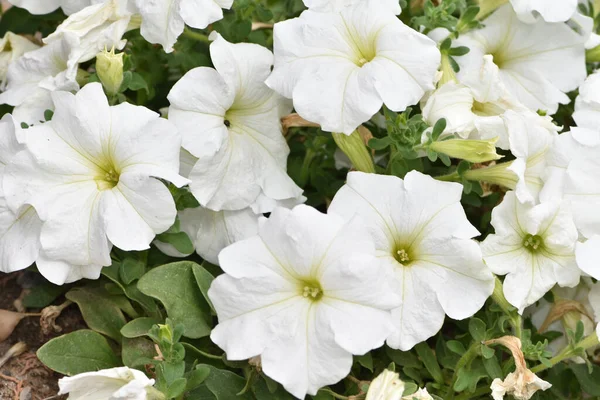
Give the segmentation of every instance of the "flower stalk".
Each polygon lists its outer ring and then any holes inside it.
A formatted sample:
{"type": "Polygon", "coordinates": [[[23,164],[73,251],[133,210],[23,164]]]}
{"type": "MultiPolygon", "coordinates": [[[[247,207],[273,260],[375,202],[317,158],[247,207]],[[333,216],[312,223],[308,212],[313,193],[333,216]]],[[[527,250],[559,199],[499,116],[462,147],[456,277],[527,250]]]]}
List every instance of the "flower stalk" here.
{"type": "Polygon", "coordinates": [[[599,345],[600,343],[599,338],[595,332],[581,340],[580,342],[574,345],[569,345],[562,350],[555,356],[551,358],[547,364],[540,364],[530,369],[533,373],[537,373],[553,367],[555,365],[562,361],[570,358],[577,355],[582,349],[586,351],[589,349],[599,345]]]}
{"type": "Polygon", "coordinates": [[[367,149],[363,140],[357,129],[350,135],[346,135],[342,133],[331,133],[337,145],[349,158],[356,170],[368,173],[375,173],[375,169],[372,157],[367,149]]]}

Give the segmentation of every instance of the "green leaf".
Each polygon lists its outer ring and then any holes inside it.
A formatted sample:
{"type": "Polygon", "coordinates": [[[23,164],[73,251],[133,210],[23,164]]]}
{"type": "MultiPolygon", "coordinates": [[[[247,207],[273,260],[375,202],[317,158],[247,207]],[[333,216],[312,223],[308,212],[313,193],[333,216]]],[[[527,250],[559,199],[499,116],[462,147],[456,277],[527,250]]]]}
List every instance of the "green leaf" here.
{"type": "Polygon", "coordinates": [[[460,46],[452,48],[449,50],[449,54],[452,56],[462,56],[468,54],[470,50],[468,47],[464,46],[460,46]]]}
{"type": "Polygon", "coordinates": [[[131,79],[127,87],[131,90],[136,91],[144,89],[149,94],[149,90],[148,85],[146,81],[143,77],[143,76],[138,73],[134,72],[132,75],[131,79]]]}
{"type": "Polygon", "coordinates": [[[182,394],[183,394],[186,389],[187,384],[187,380],[184,378],[179,378],[169,385],[167,392],[167,398],[172,399],[172,398],[176,398],[182,394]]]}
{"type": "Polygon", "coordinates": [[[54,111],[48,109],[44,111],[44,117],[45,121],[50,121],[52,118],[54,114],[54,111]]]}
{"type": "Polygon", "coordinates": [[[216,400],[254,400],[252,394],[248,392],[237,397],[237,393],[241,392],[245,386],[246,382],[244,378],[230,371],[219,369],[211,365],[205,364],[199,364],[198,367],[204,367],[209,369],[210,373],[201,386],[187,395],[187,400],[204,400],[211,397],[200,397],[208,392],[213,394],[216,400]]]}
{"type": "Polygon", "coordinates": [[[208,291],[214,279],[215,279],[213,275],[205,269],[203,265],[194,264],[192,268],[193,272],[195,278],[201,293],[215,315],[217,314],[212,303],[208,295],[208,291]]]}
{"type": "Polygon", "coordinates": [[[480,10],[480,6],[469,6],[461,16],[460,21],[462,23],[468,23],[474,20],[480,10]]]}
{"type": "Polygon", "coordinates": [[[55,285],[45,280],[38,282],[33,288],[32,287],[23,299],[23,306],[26,308],[43,308],[49,305],[68,289],[64,286],[55,285]]]}
{"type": "Polygon", "coordinates": [[[126,285],[130,284],[134,281],[139,279],[143,276],[146,271],[146,263],[141,260],[130,257],[126,257],[120,265],[119,272],[122,282],[126,284],[126,285]]]}
{"type": "Polygon", "coordinates": [[[153,358],[157,355],[154,344],[151,340],[139,337],[137,338],[124,338],[122,342],[122,350],[121,357],[124,365],[133,368],[142,368],[144,365],[153,363],[153,358]]]}
{"type": "Polygon", "coordinates": [[[151,270],[140,279],[137,286],[142,293],[157,299],[163,303],[169,317],[173,320],[173,324],[182,324],[184,328],[184,335],[191,338],[199,338],[209,335],[211,330],[210,319],[210,308],[197,285],[192,268],[196,263],[188,261],[182,261],[164,265],[151,270]]]}
{"type": "Polygon", "coordinates": [[[70,290],[64,297],[74,302],[79,306],[82,316],[89,328],[106,335],[119,342],[121,341],[120,329],[126,324],[126,320],[121,310],[110,298],[111,296],[102,288],[79,287],[70,290]]]}
{"type": "Polygon", "coordinates": [[[474,392],[476,388],[479,381],[487,377],[487,372],[483,366],[481,359],[476,359],[472,364],[470,368],[462,368],[458,371],[457,375],[457,379],[453,387],[455,391],[460,392],[468,389],[469,392],[474,392]]]}
{"type": "Polygon", "coordinates": [[[207,366],[199,365],[193,371],[189,372],[187,376],[187,380],[186,391],[190,391],[196,388],[202,384],[210,374],[210,370],[207,366]]]}
{"type": "Polygon", "coordinates": [[[195,249],[193,244],[188,235],[184,232],[178,232],[174,233],[165,233],[157,235],[156,239],[161,242],[170,244],[178,251],[183,254],[188,255],[193,253],[195,249]]]}
{"type": "Polygon", "coordinates": [[[455,340],[451,340],[446,343],[448,349],[455,353],[459,355],[463,355],[466,351],[465,347],[464,346],[461,342],[455,340]]]}
{"type": "Polygon", "coordinates": [[[493,379],[498,378],[502,379],[504,376],[502,369],[496,357],[491,357],[489,358],[483,358],[482,361],[484,367],[489,377],[493,379]]]}
{"type": "Polygon", "coordinates": [[[150,317],[142,317],[133,320],[129,322],[121,328],[121,333],[123,337],[130,338],[135,338],[139,337],[146,336],[148,332],[152,327],[153,325],[163,323],[163,321],[150,317]]]}
{"type": "Polygon", "coordinates": [[[392,139],[388,136],[381,138],[373,138],[369,140],[368,145],[371,149],[376,150],[382,150],[388,147],[392,143],[392,139]]]}
{"type": "Polygon", "coordinates": [[[428,346],[426,342],[421,342],[415,346],[415,350],[428,371],[437,383],[444,383],[444,378],[442,372],[438,363],[435,355],[431,348],[428,346]]]}
{"type": "Polygon", "coordinates": [[[117,367],[122,365],[105,338],[100,334],[90,330],[80,330],[59,337],[51,340],[41,347],[37,352],[37,356],[48,368],[65,375],[74,375],[86,372],[95,371],[117,367]]]}
{"type": "Polygon", "coordinates": [[[483,344],[481,346],[481,353],[484,359],[488,359],[492,358],[495,354],[495,350],[483,344]]]}
{"type": "Polygon", "coordinates": [[[437,140],[438,139],[445,129],[447,125],[446,119],[444,118],[440,118],[435,124],[433,128],[432,134],[432,138],[433,140],[437,140]]]}
{"type": "Polygon", "coordinates": [[[600,367],[594,365],[593,369],[591,374],[589,373],[588,368],[585,364],[571,364],[569,368],[572,370],[580,384],[584,392],[591,396],[600,396],[600,367]]]}
{"type": "Polygon", "coordinates": [[[486,324],[480,319],[474,317],[470,319],[469,324],[469,332],[474,340],[480,342],[486,340],[486,324]]]}
{"type": "Polygon", "coordinates": [[[368,351],[365,355],[359,356],[354,356],[355,361],[356,361],[362,366],[372,372],[373,372],[373,361],[372,354],[368,351]]]}

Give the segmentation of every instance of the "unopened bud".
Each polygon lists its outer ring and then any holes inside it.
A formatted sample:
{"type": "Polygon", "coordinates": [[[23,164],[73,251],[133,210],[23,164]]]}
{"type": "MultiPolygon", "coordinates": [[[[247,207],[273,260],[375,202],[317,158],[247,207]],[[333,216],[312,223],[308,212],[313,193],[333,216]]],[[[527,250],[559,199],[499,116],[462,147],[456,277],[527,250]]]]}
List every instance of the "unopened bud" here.
{"type": "Polygon", "coordinates": [[[159,324],[159,330],[158,337],[159,335],[159,340],[164,340],[168,342],[168,343],[172,343],[173,341],[173,333],[171,328],[169,325],[165,325],[159,324]]]}
{"type": "Polygon", "coordinates": [[[500,159],[502,156],[496,153],[495,143],[497,142],[498,138],[485,140],[453,139],[432,142],[429,148],[435,152],[445,154],[452,158],[462,159],[474,163],[481,163],[500,159]]]}
{"type": "Polygon", "coordinates": [[[123,80],[124,73],[123,72],[123,59],[124,53],[115,54],[114,47],[109,51],[105,50],[96,56],[96,71],[108,95],[114,95],[118,93],[123,80]]]}
{"type": "Polygon", "coordinates": [[[375,169],[372,157],[365,144],[365,142],[357,129],[350,136],[342,133],[331,133],[338,147],[347,155],[355,169],[362,172],[370,173],[374,173],[375,169]]]}

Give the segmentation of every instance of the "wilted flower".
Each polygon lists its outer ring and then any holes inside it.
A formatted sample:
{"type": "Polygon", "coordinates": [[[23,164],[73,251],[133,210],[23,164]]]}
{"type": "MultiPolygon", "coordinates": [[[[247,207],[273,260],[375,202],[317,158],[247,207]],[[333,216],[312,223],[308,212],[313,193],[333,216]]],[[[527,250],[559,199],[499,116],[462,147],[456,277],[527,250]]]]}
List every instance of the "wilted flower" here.
{"type": "Polygon", "coordinates": [[[363,354],[382,345],[393,329],[389,310],[398,305],[400,299],[394,292],[391,268],[378,262],[371,240],[358,219],[346,223],[340,216],[322,214],[309,206],[300,205],[291,210],[276,207],[268,219],[260,221],[258,235],[235,243],[223,250],[219,255],[220,266],[226,272],[214,280],[208,294],[217,312],[219,323],[211,333],[211,339],[225,351],[229,360],[241,360],[260,355],[263,373],[281,384],[296,397],[304,398],[307,393],[315,395],[322,386],[335,383],[347,375],[352,365],[352,354],[363,354]]]}
{"type": "Polygon", "coordinates": [[[441,182],[415,171],[410,171],[403,180],[396,177],[355,172],[348,173],[347,184],[338,191],[329,207],[329,213],[340,215],[350,221],[356,214],[365,220],[381,262],[393,270],[398,289],[403,300],[401,306],[392,311],[395,330],[387,339],[389,347],[407,350],[438,332],[442,325],[446,314],[455,319],[463,319],[471,316],[480,309],[493,290],[494,284],[492,274],[484,264],[478,244],[470,239],[480,233],[469,223],[460,202],[463,187],[455,183],[441,182]]]}

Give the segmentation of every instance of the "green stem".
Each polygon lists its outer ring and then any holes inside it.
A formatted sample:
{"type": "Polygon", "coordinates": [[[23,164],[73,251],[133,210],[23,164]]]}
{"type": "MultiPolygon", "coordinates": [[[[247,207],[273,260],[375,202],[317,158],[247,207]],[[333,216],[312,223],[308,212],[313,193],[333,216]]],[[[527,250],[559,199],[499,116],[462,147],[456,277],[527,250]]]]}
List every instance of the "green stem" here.
{"type": "Polygon", "coordinates": [[[458,377],[459,370],[465,367],[471,363],[475,357],[479,355],[481,344],[477,342],[473,342],[466,352],[460,358],[455,367],[450,386],[448,391],[444,397],[446,399],[454,399],[454,385],[458,377]]]}
{"type": "Polygon", "coordinates": [[[201,33],[196,32],[186,27],[183,33],[183,35],[195,40],[198,41],[208,44],[212,41],[209,40],[208,36],[201,33]]]}
{"type": "Polygon", "coordinates": [[[299,187],[305,187],[308,182],[310,172],[309,168],[316,154],[312,149],[307,149],[301,168],[299,187]]]}
{"type": "Polygon", "coordinates": [[[507,301],[503,293],[503,286],[501,282],[498,277],[495,277],[495,283],[494,290],[491,296],[493,300],[502,310],[508,317],[514,331],[514,336],[520,339],[522,338],[522,317],[518,313],[514,307],[507,301]]]}
{"type": "Polygon", "coordinates": [[[455,182],[460,182],[460,175],[455,170],[455,172],[448,174],[435,177],[435,179],[440,181],[455,182]]]}
{"type": "Polygon", "coordinates": [[[337,145],[348,157],[356,170],[368,173],[375,173],[374,163],[370,153],[357,130],[355,130],[350,136],[342,133],[331,133],[337,145]]]}
{"type": "Polygon", "coordinates": [[[600,344],[597,334],[595,332],[575,345],[569,345],[566,347],[558,354],[549,360],[550,365],[540,364],[530,369],[533,373],[537,373],[545,370],[552,367],[562,361],[577,355],[577,349],[587,350],[600,344]]]}

